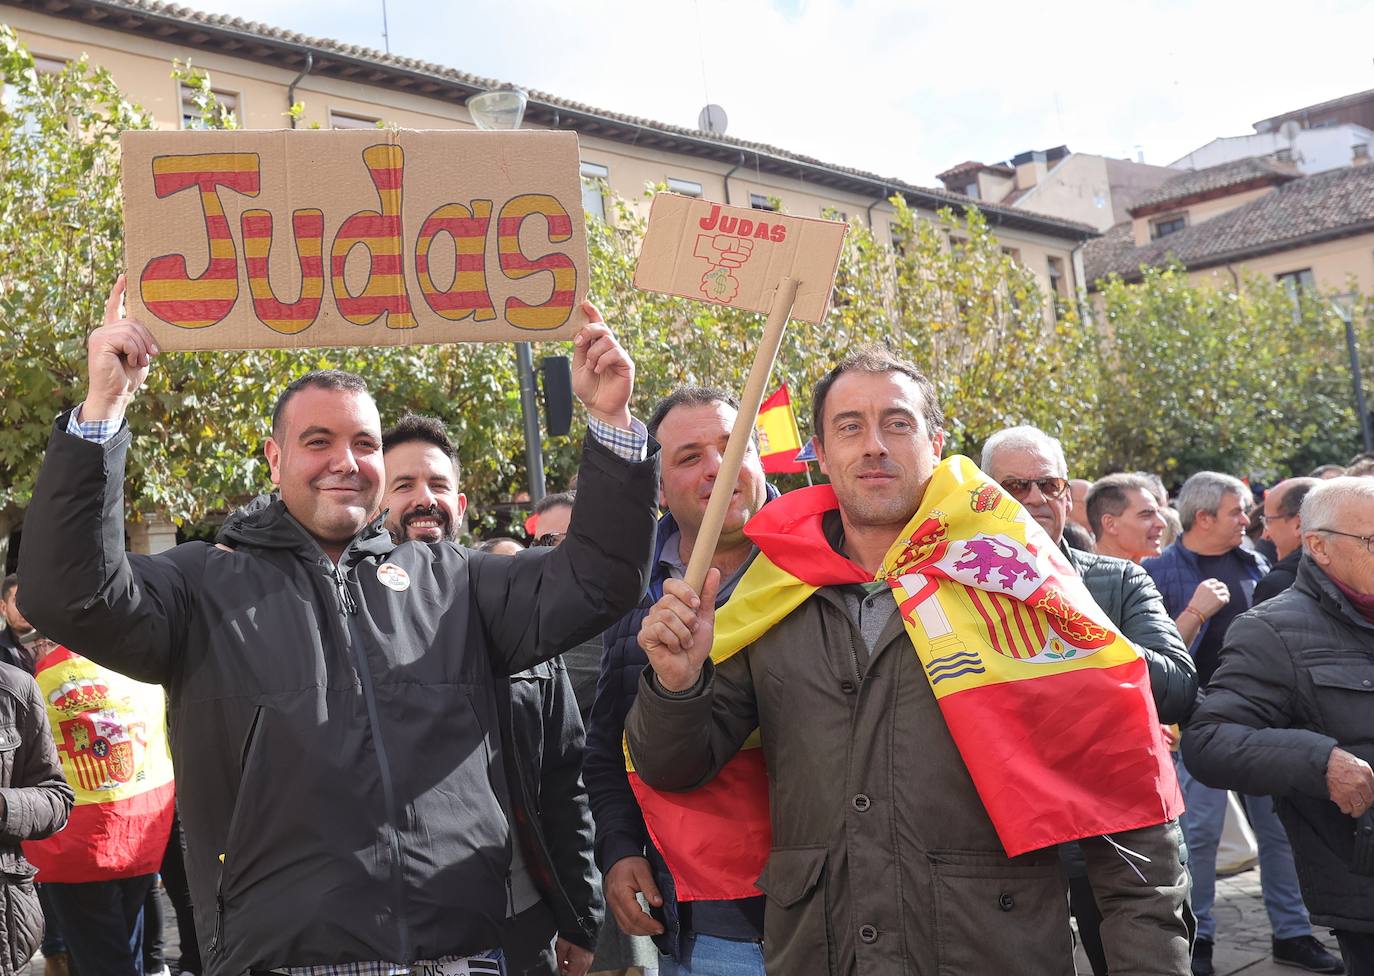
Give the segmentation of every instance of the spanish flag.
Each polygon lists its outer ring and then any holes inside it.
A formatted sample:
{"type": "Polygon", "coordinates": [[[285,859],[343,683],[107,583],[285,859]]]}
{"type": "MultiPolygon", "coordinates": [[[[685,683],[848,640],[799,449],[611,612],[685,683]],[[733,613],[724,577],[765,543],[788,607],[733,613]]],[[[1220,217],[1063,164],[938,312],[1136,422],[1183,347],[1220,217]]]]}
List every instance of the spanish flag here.
{"type": "Polygon", "coordinates": [[[803,473],[807,470],[806,464],[795,459],[802,445],[787,386],[783,384],[761,403],[756,422],[763,471],[770,474],[803,473]]]}
{"type": "Polygon", "coordinates": [[[24,854],[38,869],[38,882],[73,883],[109,880],[158,872],[170,835],[174,806],[173,768],[166,735],[164,694],[160,687],[136,682],[59,646],[36,662],[36,680],[47,703],[49,721],[65,777],[76,795],[66,828],[47,839],[23,842],[24,854]]]}
{"type": "MultiPolygon", "coordinates": [[[[1021,506],[963,456],[939,463],[918,510],[890,549],[875,577],[828,546],[821,520],[839,505],[830,485],[794,491],[767,505],[745,528],[761,551],[717,615],[711,658],[719,664],[756,641],[823,586],[882,581],[892,589],[915,654],[1008,857],[1077,839],[1161,824],[1182,812],[1182,799],[1155,711],[1146,663],[1101,611],[1055,545],[1021,506]]],[[[695,898],[728,898],[759,874],[767,854],[769,817],[766,774],[755,737],[707,786],[688,794],[658,793],[630,776],[651,834],[676,880],[683,873],[695,898]],[[718,857],[710,846],[724,836],[762,844],[760,850],[718,857]]],[[[798,646],[796,654],[816,654],[816,649],[798,646]]]]}

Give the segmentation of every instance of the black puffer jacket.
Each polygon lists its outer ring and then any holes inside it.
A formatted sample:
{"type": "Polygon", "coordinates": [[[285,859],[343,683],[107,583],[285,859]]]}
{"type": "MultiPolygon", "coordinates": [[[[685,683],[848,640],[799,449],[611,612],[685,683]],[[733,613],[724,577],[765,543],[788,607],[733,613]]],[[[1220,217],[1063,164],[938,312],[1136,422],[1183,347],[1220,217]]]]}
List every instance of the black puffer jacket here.
{"type": "Polygon", "coordinates": [[[66,434],[64,415],[52,435],[25,525],[20,597],[26,615],[39,629],[80,653],[138,679],[167,684],[172,702],[172,741],[188,847],[187,867],[208,976],[291,966],[374,961],[405,963],[495,948],[508,901],[512,765],[507,739],[510,676],[599,632],[634,606],[646,583],[655,515],[657,448],[642,463],[628,464],[588,436],[579,475],[582,489],[565,544],[511,558],[477,553],[449,544],[393,546],[379,519],[356,536],[335,566],[279,501],[225,525],[223,548],[193,542],[152,557],[124,553],[122,489],[128,430],[101,446],[66,434]]]}
{"type": "Polygon", "coordinates": [[[64,827],[73,803],[73,792],[64,777],[58,758],[44,703],[34,678],[18,668],[0,663],[0,800],[4,807],[0,819],[0,899],[0,976],[12,976],[22,970],[43,936],[43,918],[32,879],[35,870],[21,853],[20,841],[47,837],[64,827]]]}
{"type": "Polygon", "coordinates": [[[1374,877],[1356,875],[1350,868],[1355,822],[1330,801],[1325,774],[1331,751],[1336,746],[1374,764],[1374,626],[1360,615],[1320,568],[1303,556],[1293,587],[1237,618],[1229,627],[1218,667],[1183,737],[1183,756],[1192,775],[1209,786],[1275,797],[1275,805],[1289,835],[1305,902],[1315,924],[1351,931],[1374,932],[1374,877]]]}

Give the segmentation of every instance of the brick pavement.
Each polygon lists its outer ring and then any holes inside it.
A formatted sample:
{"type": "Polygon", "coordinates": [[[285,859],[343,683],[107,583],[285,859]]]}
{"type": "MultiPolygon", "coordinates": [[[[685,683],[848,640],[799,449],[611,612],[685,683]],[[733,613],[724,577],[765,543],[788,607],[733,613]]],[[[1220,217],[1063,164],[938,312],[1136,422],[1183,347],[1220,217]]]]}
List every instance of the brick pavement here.
{"type": "MultiPolygon", "coordinates": [[[[1292,976],[1300,970],[1276,965],[1270,955],[1270,930],[1260,891],[1258,870],[1252,869],[1237,875],[1218,880],[1216,911],[1219,938],[1214,957],[1218,976],[1292,976]]],[[[163,901],[167,960],[174,966],[179,954],[177,935],[172,909],[163,892],[158,892],[163,901]]],[[[21,972],[21,976],[43,976],[42,956],[36,956],[21,972]]],[[[1326,930],[1318,930],[1315,934],[1335,954],[1339,954],[1334,940],[1326,930]]],[[[1090,976],[1091,971],[1080,951],[1078,955],[1078,973],[1090,976]]]]}

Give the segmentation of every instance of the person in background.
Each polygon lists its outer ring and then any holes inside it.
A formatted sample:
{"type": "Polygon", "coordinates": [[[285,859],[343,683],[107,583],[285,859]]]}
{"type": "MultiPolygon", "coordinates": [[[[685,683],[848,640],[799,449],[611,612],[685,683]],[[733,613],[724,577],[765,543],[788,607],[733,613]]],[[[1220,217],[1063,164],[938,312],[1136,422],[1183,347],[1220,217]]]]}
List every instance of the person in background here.
{"type": "Polygon", "coordinates": [[[32,646],[39,636],[37,630],[25,619],[18,606],[18,574],[8,574],[0,584],[0,663],[6,663],[19,668],[29,674],[33,674],[35,657],[32,646]]]}
{"type": "Polygon", "coordinates": [[[1302,537],[1301,506],[1306,495],[1322,483],[1322,479],[1309,477],[1288,479],[1269,489],[1265,496],[1262,511],[1265,537],[1273,544],[1278,558],[1268,574],[1256,584],[1253,601],[1255,606],[1289,588],[1296,579],[1297,570],[1303,554],[1302,537]]]}
{"type": "MultiPolygon", "coordinates": [[[[511,789],[517,842],[512,845],[511,894],[513,917],[507,920],[501,937],[507,976],[586,976],[602,908],[591,855],[592,825],[581,774],[584,734],[568,678],[558,657],[510,675],[509,723],[501,730],[514,749],[520,782],[511,789]]],[[[456,542],[467,504],[460,490],[460,468],[455,449],[440,420],[408,413],[382,434],[386,489],[381,502],[385,526],[395,542],[456,542]]]]}
{"type": "Polygon", "coordinates": [[[1162,550],[1166,519],[1149,482],[1137,475],[1119,473],[1106,476],[1095,483],[1087,498],[1087,517],[1097,542],[1096,551],[1100,554],[1126,560],[1139,565],[1143,559],[1159,555],[1162,550]]]}

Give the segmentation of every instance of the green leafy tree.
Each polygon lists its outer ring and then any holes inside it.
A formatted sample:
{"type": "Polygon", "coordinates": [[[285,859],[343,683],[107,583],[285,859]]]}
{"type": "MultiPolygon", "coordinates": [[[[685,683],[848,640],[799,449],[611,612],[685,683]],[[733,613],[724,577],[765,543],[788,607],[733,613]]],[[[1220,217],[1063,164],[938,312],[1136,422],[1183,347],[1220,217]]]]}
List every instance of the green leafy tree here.
{"type": "Polygon", "coordinates": [[[1110,278],[1101,288],[1103,315],[1110,344],[1103,366],[1112,395],[1102,401],[1107,468],[1151,470],[1180,479],[1197,470],[1210,469],[1270,479],[1304,472],[1319,463],[1347,458],[1358,446],[1358,425],[1351,407],[1350,372],[1343,341],[1343,326],[1333,309],[1330,295],[1316,291],[1295,296],[1273,281],[1247,274],[1234,289],[1192,283],[1182,266],[1148,269],[1138,284],[1110,278]]]}

